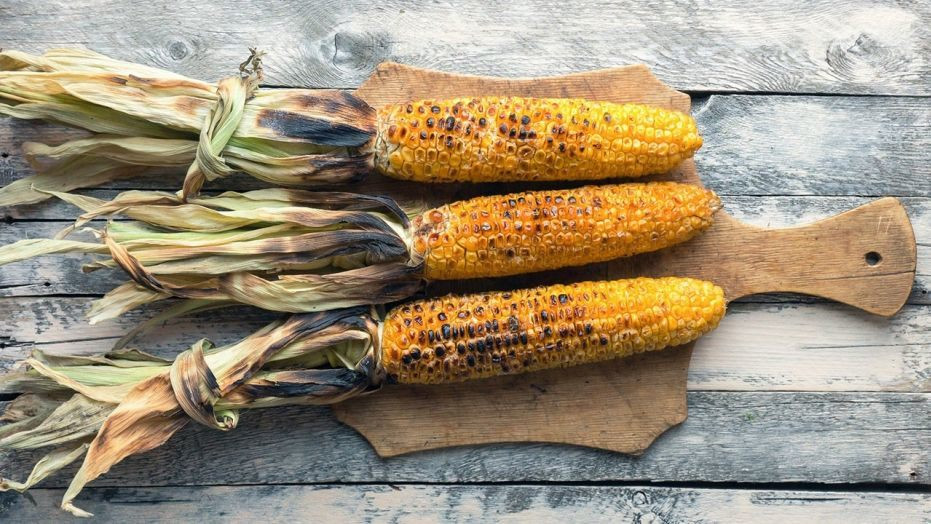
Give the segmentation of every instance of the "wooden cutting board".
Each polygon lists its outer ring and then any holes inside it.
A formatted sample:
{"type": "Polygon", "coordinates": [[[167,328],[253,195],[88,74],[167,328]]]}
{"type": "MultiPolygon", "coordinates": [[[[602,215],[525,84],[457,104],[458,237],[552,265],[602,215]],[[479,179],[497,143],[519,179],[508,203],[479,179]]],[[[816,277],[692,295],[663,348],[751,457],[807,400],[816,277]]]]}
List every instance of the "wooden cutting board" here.
{"type": "MultiPolygon", "coordinates": [[[[686,381],[693,343],[684,346],[600,364],[483,380],[448,386],[390,386],[377,393],[333,406],[338,419],[363,433],[382,457],[441,447],[502,442],[545,442],[575,444],[635,454],[642,453],[662,432],[686,419],[686,381]]],[[[514,288],[547,283],[643,276],[689,276],[713,281],[725,289],[728,300],[762,292],[797,292],[833,299],[878,315],[891,316],[905,303],[911,289],[916,265],[916,246],[913,231],[903,206],[895,198],[884,198],[813,224],[783,229],[765,229],[743,223],[721,210],[709,231],[691,241],[663,251],[586,267],[492,281],[438,284],[432,292],[514,288]]],[[[486,95],[513,95],[543,97],[574,97],[615,102],[639,102],[689,112],[690,97],[664,84],[642,65],[538,79],[511,79],[455,75],[385,62],[355,93],[374,107],[415,99],[486,95]]],[[[431,203],[452,199],[451,186],[412,187],[376,180],[366,190],[401,195],[417,190],[419,198],[431,203]]],[[[656,178],[701,184],[692,159],[673,172],[656,178]]]]}

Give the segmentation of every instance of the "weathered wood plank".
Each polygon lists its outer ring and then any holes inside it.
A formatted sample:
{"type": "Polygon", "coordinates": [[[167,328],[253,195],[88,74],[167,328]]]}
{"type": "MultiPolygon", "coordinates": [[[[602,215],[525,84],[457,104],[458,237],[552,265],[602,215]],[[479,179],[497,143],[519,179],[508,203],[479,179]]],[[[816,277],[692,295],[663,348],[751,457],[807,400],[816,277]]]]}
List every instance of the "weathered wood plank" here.
{"type": "Polygon", "coordinates": [[[931,52],[931,9],[925,2],[890,2],[822,0],[801,4],[788,0],[768,0],[751,4],[736,2],[699,2],[686,7],[671,1],[619,6],[597,2],[577,2],[568,10],[563,2],[552,0],[502,4],[473,0],[448,4],[419,0],[412,2],[325,1],[309,3],[292,0],[259,7],[245,0],[226,2],[208,1],[167,10],[160,2],[111,1],[88,18],[86,3],[51,4],[5,0],[1,3],[0,46],[37,51],[56,46],[85,46],[116,57],[170,69],[206,80],[231,75],[251,44],[270,52],[266,62],[267,82],[276,85],[323,87],[354,87],[363,81],[380,61],[391,60],[413,65],[472,74],[527,76],[564,73],[641,62],[651,65],[663,80],[681,90],[919,94],[931,94],[931,69],[926,58],[931,52]]]}
{"type": "Polygon", "coordinates": [[[705,185],[723,194],[738,195],[803,194],[876,196],[931,196],[931,99],[914,99],[863,97],[798,97],[712,96],[696,115],[705,143],[696,157],[697,169],[705,185]]]}
{"type": "MultiPolygon", "coordinates": [[[[705,185],[725,195],[780,195],[931,196],[931,98],[898,97],[732,96],[718,95],[694,101],[693,109],[706,142],[696,157],[697,169],[705,185]]],[[[31,172],[20,152],[22,142],[30,140],[60,141],[74,132],[63,134],[61,128],[0,118],[0,152],[10,155],[0,159],[0,184],[6,184],[31,172]]],[[[423,185],[374,178],[353,188],[359,191],[389,191],[395,195],[417,195],[423,185]]],[[[146,187],[179,189],[182,176],[152,177],[112,183],[108,187],[146,187]]],[[[244,175],[215,184],[214,188],[237,189],[261,187],[261,183],[244,175]]],[[[430,187],[448,197],[465,194],[460,186],[445,185],[430,187]]],[[[501,186],[492,184],[466,190],[492,193],[501,191],[501,186]]],[[[28,206],[25,212],[30,212],[39,206],[28,206]]]]}
{"type": "MultiPolygon", "coordinates": [[[[91,260],[76,255],[46,257],[0,267],[0,296],[32,296],[74,294],[103,294],[124,280],[123,273],[117,270],[99,271],[89,274],[80,273],[81,261],[91,260]]],[[[731,196],[722,198],[727,212],[740,219],[757,225],[769,227],[782,227],[811,222],[849,210],[873,200],[861,197],[765,197],[731,196]]],[[[27,219],[16,219],[0,224],[0,245],[26,238],[42,238],[51,236],[68,224],[64,221],[45,222],[74,216],[77,211],[74,207],[50,202],[29,206],[29,210],[12,209],[14,213],[21,212],[27,219]],[[44,222],[31,222],[40,218],[44,222]]],[[[902,198],[911,220],[918,244],[918,264],[914,288],[908,300],[910,304],[931,304],[931,198],[902,198]]],[[[793,295],[756,295],[743,300],[755,302],[812,302],[818,299],[793,295]]],[[[94,190],[87,193],[103,198],[111,198],[116,192],[107,190],[94,190]]],[[[509,286],[506,278],[488,282],[486,288],[509,286]]],[[[438,292],[446,291],[449,284],[438,284],[433,287],[438,292]]]]}
{"type": "MultiPolygon", "coordinates": [[[[129,523],[171,520],[204,522],[259,521],[398,522],[492,521],[497,522],[654,522],[728,522],[751,521],[761,523],[810,522],[847,524],[851,522],[889,523],[931,520],[931,494],[910,493],[671,488],[643,486],[605,487],[549,485],[461,486],[409,485],[324,485],[304,486],[117,488],[87,489],[77,503],[103,520],[129,523]]],[[[64,490],[38,489],[31,491],[36,503],[31,505],[24,497],[5,493],[0,500],[0,516],[20,522],[46,522],[60,520],[63,514],[56,508],[64,490]]]]}
{"type": "MultiPolygon", "coordinates": [[[[0,296],[28,296],[104,294],[127,280],[126,274],[118,269],[106,269],[86,273],[82,271],[82,265],[100,257],[76,254],[63,254],[30,259],[0,267],[0,296]]],[[[51,238],[71,223],[63,221],[46,222],[14,221],[7,223],[0,223],[0,246],[26,239],[51,238]]],[[[68,239],[96,242],[91,233],[81,231],[70,235],[68,239]]],[[[96,222],[89,227],[103,227],[106,222],[96,222]]],[[[72,213],[76,215],[79,211],[73,208],[72,213]]]]}
{"type": "MultiPolygon", "coordinates": [[[[243,415],[236,431],[221,432],[195,425],[186,426],[162,448],[125,460],[96,482],[93,486],[124,486],[260,484],[407,482],[455,483],[472,482],[648,481],[783,482],[856,483],[869,482],[923,484],[931,475],[931,450],[928,445],[931,432],[931,393],[907,393],[689,392],[689,419],[661,436],[642,457],[636,458],[616,453],[562,445],[512,444],[464,447],[420,452],[388,459],[379,458],[365,440],[349,428],[338,423],[327,408],[310,407],[261,410],[243,415]]],[[[0,471],[21,478],[39,454],[0,455],[0,471]]],[[[65,487],[74,467],[45,481],[44,487],[65,487]]]]}
{"type": "MultiPolygon", "coordinates": [[[[931,357],[927,333],[931,327],[929,306],[908,306],[891,320],[877,317],[839,305],[819,304],[772,304],[738,303],[731,306],[727,316],[718,329],[697,343],[690,366],[688,388],[694,390],[770,391],[775,390],[828,391],[880,391],[931,392],[931,357]]],[[[15,298],[0,300],[0,318],[9,319],[0,326],[0,368],[22,358],[34,347],[56,352],[98,353],[106,350],[145,316],[135,313],[90,327],[83,318],[88,299],[50,297],[46,298],[15,298]]],[[[168,327],[140,338],[136,345],[153,352],[170,356],[203,336],[219,344],[233,342],[277,316],[251,308],[236,308],[175,320],[168,327]]]]}

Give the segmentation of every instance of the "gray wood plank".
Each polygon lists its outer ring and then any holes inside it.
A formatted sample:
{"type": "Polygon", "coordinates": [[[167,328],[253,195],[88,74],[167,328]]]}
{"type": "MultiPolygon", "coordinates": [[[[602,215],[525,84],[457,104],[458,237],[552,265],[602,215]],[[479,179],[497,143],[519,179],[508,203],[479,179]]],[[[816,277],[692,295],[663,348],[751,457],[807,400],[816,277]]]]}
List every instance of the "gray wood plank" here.
{"type": "MultiPolygon", "coordinates": [[[[30,259],[0,267],[0,296],[32,296],[104,294],[127,280],[126,274],[118,269],[107,269],[86,273],[82,271],[82,265],[100,257],[95,255],[63,254],[30,259]]],[[[47,222],[15,221],[8,223],[0,223],[0,246],[26,239],[51,238],[71,223],[63,221],[47,222]]],[[[91,233],[81,231],[69,236],[70,239],[91,242],[97,242],[91,233]]],[[[88,227],[104,227],[105,222],[96,221],[88,227]]],[[[72,214],[76,215],[79,211],[72,207],[72,214]]]]}
{"type": "Polygon", "coordinates": [[[310,3],[293,0],[258,6],[249,0],[199,2],[179,8],[174,4],[121,0],[91,7],[85,2],[50,4],[38,1],[5,0],[1,3],[0,46],[35,51],[57,46],[86,46],[107,54],[211,80],[232,74],[251,44],[268,51],[267,82],[276,85],[320,87],[354,87],[364,80],[379,62],[387,60],[463,73],[515,76],[556,74],[642,62],[651,65],[662,79],[681,90],[905,94],[931,94],[931,68],[927,59],[931,50],[931,7],[925,2],[819,0],[802,4],[789,0],[766,0],[750,4],[734,1],[683,5],[673,1],[615,4],[595,1],[575,2],[570,10],[559,0],[504,3],[474,0],[452,3],[390,0],[383,2],[329,0],[310,3]]]}
{"type": "MultiPolygon", "coordinates": [[[[563,522],[730,522],[749,521],[761,523],[812,522],[848,524],[856,522],[883,523],[914,522],[931,519],[931,495],[916,493],[861,492],[670,488],[645,486],[604,487],[549,485],[462,486],[398,485],[318,485],[310,486],[192,487],[136,488],[102,488],[85,490],[77,503],[105,521],[128,522],[176,521],[217,522],[277,521],[376,522],[563,522]]],[[[63,490],[39,489],[30,491],[37,504],[31,504],[23,497],[7,493],[0,497],[0,516],[23,522],[55,521],[63,518],[57,507],[63,490]]]]}
{"type": "MultiPolygon", "coordinates": [[[[614,481],[888,483],[922,485],[931,475],[931,419],[931,393],[896,393],[700,392],[688,393],[689,419],[660,437],[639,459],[616,453],[562,445],[532,444],[504,444],[425,451],[388,459],[379,458],[361,436],[337,422],[328,409],[317,407],[268,409],[242,415],[238,429],[223,433],[201,426],[186,426],[163,447],[120,463],[92,486],[125,486],[408,482],[448,483],[499,482],[601,482],[614,481]]],[[[0,456],[0,471],[20,479],[39,455],[32,453],[0,456]]],[[[43,487],[65,487],[74,467],[48,478],[43,487]]]]}
{"type": "MultiPolygon", "coordinates": [[[[931,320],[929,306],[908,306],[893,319],[883,319],[842,306],[825,304],[769,304],[740,303],[731,305],[727,316],[718,329],[697,343],[690,368],[688,387],[693,390],[762,391],[836,391],[931,392],[931,355],[928,351],[931,320]]],[[[0,325],[0,370],[25,357],[33,347],[57,353],[100,353],[109,349],[116,340],[152,312],[131,314],[121,319],[89,326],[83,318],[87,299],[50,297],[46,298],[19,298],[0,300],[0,317],[9,320],[0,325]]],[[[202,337],[220,344],[234,342],[274,318],[274,314],[250,308],[234,308],[176,320],[165,327],[138,339],[136,346],[169,357],[202,337]]]]}
{"type": "MultiPolygon", "coordinates": [[[[725,195],[774,195],[931,196],[931,98],[901,97],[853,97],[717,95],[696,100],[692,107],[706,143],[696,156],[698,172],[707,186],[725,195]]],[[[0,159],[0,185],[32,173],[20,152],[23,141],[42,140],[56,143],[76,133],[62,128],[0,118],[0,152],[10,156],[0,159]]],[[[394,195],[417,195],[424,185],[372,178],[352,188],[364,192],[389,190],[394,195]]],[[[179,173],[175,176],[150,177],[109,183],[107,187],[145,187],[177,190],[183,177],[179,173]]],[[[242,174],[213,185],[213,189],[241,189],[262,187],[262,183],[242,174]]],[[[461,191],[454,184],[433,187],[451,197],[461,191]]],[[[486,192],[500,192],[502,186],[492,184],[470,189],[486,192]]]]}
{"type": "Polygon", "coordinates": [[[695,112],[705,143],[696,156],[697,169],[705,185],[723,194],[736,195],[793,195],[930,196],[931,190],[931,98],[745,96],[712,96],[707,103],[695,112]]]}

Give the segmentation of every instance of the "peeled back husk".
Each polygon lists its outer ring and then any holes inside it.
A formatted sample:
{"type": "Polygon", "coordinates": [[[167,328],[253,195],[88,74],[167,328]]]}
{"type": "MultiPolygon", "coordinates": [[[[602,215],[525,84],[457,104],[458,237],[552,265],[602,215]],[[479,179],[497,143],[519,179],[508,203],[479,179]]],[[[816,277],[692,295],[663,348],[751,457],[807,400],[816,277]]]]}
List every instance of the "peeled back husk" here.
{"type": "Polygon", "coordinates": [[[237,426],[240,410],[287,405],[331,404],[368,391],[377,386],[377,325],[366,307],[342,310],[298,315],[269,325],[237,343],[217,348],[202,339],[171,362],[136,350],[123,350],[100,356],[57,356],[36,352],[25,362],[26,369],[0,376],[0,394],[21,394],[8,407],[2,419],[8,423],[0,428],[0,449],[17,450],[52,448],[36,465],[24,483],[0,478],[0,491],[10,490],[24,491],[84,455],[84,460],[64,496],[60,507],[78,516],[92,516],[72,503],[86,484],[103,474],[124,458],[159,447],[192,419],[215,429],[228,430],[237,426]]]}
{"type": "Polygon", "coordinates": [[[405,299],[421,286],[421,270],[410,254],[411,232],[407,214],[390,199],[349,193],[310,192],[285,189],[270,189],[239,193],[230,192],[183,201],[176,193],[128,191],[108,202],[91,197],[55,192],[56,196],[85,210],[78,220],[56,238],[23,240],[0,248],[0,265],[43,255],[74,252],[103,255],[85,266],[86,272],[115,266],[124,269],[132,279],[93,303],[90,313],[91,322],[112,318],[134,308],[171,297],[186,299],[191,302],[173,308],[158,318],[238,303],[284,312],[306,312],[405,299]],[[61,238],[90,224],[92,219],[121,214],[137,221],[111,221],[103,229],[89,229],[99,238],[97,242],[61,238]]]}
{"type": "Polygon", "coordinates": [[[76,49],[52,49],[39,56],[12,50],[0,51],[0,113],[22,119],[43,119],[90,131],[93,135],[52,146],[35,143],[24,144],[24,152],[38,174],[15,181],[0,190],[0,206],[33,203],[49,197],[43,190],[66,191],[147,173],[149,168],[179,168],[189,166],[185,195],[193,196],[204,181],[241,170],[269,183],[286,186],[310,186],[355,180],[368,170],[368,159],[354,151],[368,142],[373,132],[374,110],[350,94],[336,90],[264,89],[257,87],[262,74],[258,52],[240,66],[241,74],[210,84],[163,70],[114,59],[89,51],[76,49]]]}

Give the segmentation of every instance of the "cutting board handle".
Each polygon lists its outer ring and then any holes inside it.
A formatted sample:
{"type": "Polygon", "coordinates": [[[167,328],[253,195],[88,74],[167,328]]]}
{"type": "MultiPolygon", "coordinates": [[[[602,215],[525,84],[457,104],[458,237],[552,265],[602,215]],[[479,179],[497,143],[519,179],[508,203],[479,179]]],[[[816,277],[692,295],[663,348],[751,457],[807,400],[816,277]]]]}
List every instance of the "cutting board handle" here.
{"type": "MultiPolygon", "coordinates": [[[[775,292],[797,292],[836,300],[878,315],[891,316],[903,306],[911,291],[916,265],[916,247],[913,230],[904,207],[897,198],[882,198],[838,215],[806,225],[782,229],[765,229],[739,222],[746,236],[739,256],[748,258],[740,267],[753,269],[737,276],[727,290],[730,299],[756,293],[775,292]]],[[[737,220],[725,215],[724,220],[737,220]]]]}

